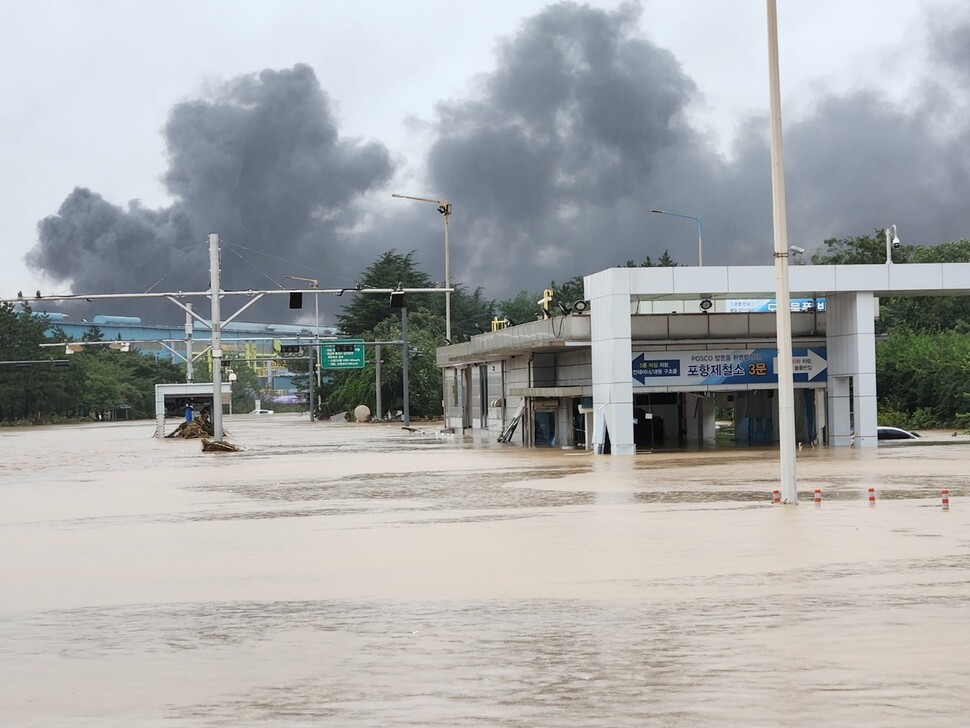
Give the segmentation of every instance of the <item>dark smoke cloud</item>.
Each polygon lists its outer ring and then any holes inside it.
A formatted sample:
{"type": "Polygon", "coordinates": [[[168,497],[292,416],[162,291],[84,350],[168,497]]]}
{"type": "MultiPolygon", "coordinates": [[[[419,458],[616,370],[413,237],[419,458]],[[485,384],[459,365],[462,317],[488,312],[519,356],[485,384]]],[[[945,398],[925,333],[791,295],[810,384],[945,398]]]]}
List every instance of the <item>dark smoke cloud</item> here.
{"type": "Polygon", "coordinates": [[[475,98],[444,103],[439,107],[438,137],[429,154],[429,172],[435,189],[448,190],[465,237],[458,236],[458,260],[465,260],[468,280],[502,280],[529,289],[540,287],[552,277],[565,277],[596,270],[653,252],[646,245],[641,213],[673,196],[670,192],[700,178],[715,154],[687,122],[686,111],[697,90],[671,54],[638,36],[639,8],[629,4],[611,13],[568,2],[552,6],[526,22],[520,33],[500,46],[498,69],[482,81],[475,98]],[[671,181],[669,171],[677,166],[696,170],[671,181]]]}
{"type": "MultiPolygon", "coordinates": [[[[171,165],[163,180],[177,201],[168,209],[117,208],[86,189],[74,190],[57,215],[44,220],[30,262],[81,291],[142,291],[168,272],[164,290],[206,287],[205,234],[215,230],[228,240],[285,259],[336,270],[347,283],[385,250],[417,251],[416,261],[435,278],[442,266],[441,220],[429,205],[388,202],[384,217],[371,218],[363,204],[369,194],[397,192],[443,197],[455,204],[451,224],[452,280],[501,298],[625,262],[669,252],[682,263],[696,265],[696,229],[691,221],[649,213],[652,207],[704,217],[704,264],[771,264],[773,244],[768,122],[766,115],[744,120],[727,156],[690,122],[703,97],[673,56],[642,36],[642,6],[630,3],[609,11],[565,1],[545,8],[499,45],[495,70],[474,79],[469,95],[438,104],[422,189],[387,189],[394,168],[383,145],[342,139],[327,98],[307,66],[233,80],[209,98],[175,106],[165,130],[171,165]]],[[[790,242],[812,250],[826,238],[870,234],[874,228],[896,224],[905,243],[934,243],[967,236],[970,118],[966,112],[970,26],[966,12],[925,28],[926,46],[935,49],[921,87],[901,106],[874,90],[819,95],[810,113],[784,121],[790,242]]],[[[271,287],[264,275],[224,252],[225,287],[271,287]]],[[[273,277],[301,273],[281,264],[271,270],[273,277]]]]}
{"type": "MultiPolygon", "coordinates": [[[[55,214],[39,223],[39,243],[28,256],[28,263],[59,280],[70,281],[76,293],[141,292],[157,284],[155,291],[204,290],[208,287],[208,232],[218,232],[227,245],[222,254],[223,288],[273,288],[287,274],[317,277],[294,266],[294,261],[343,274],[349,284],[376,252],[355,249],[352,232],[362,213],[353,203],[364,194],[385,184],[394,170],[385,146],[342,139],[328,98],[309,66],[299,65],[285,71],[268,70],[227,83],[205,99],[175,105],[164,130],[170,164],[163,183],[176,201],[170,207],[152,212],[133,202],[125,209],[109,203],[90,189],[75,188],[55,214]],[[230,246],[246,248],[236,255],[230,246]]],[[[169,303],[123,303],[116,309],[177,322],[181,314],[169,303]]],[[[263,318],[279,315],[280,303],[260,306],[263,318]]],[[[100,313],[112,307],[99,303],[100,313]]],[[[321,280],[321,285],[343,285],[321,280]]]]}
{"type": "MultiPolygon", "coordinates": [[[[651,207],[704,216],[704,264],[771,264],[773,243],[768,117],[743,122],[730,155],[724,156],[690,124],[689,110],[700,94],[674,57],[639,34],[640,7],[631,3],[611,12],[565,1],[551,6],[525,23],[520,32],[501,45],[496,70],[480,80],[472,97],[442,103],[427,167],[435,189],[446,190],[455,204],[454,264],[460,279],[474,285],[484,281],[497,297],[632,260],[655,259],[667,249],[681,263],[696,264],[696,228],[692,221],[648,214],[651,207]]],[[[807,118],[786,121],[785,144],[789,240],[812,250],[826,238],[869,234],[875,228],[897,223],[907,243],[933,243],[967,236],[968,117],[943,80],[970,68],[970,23],[951,18],[945,27],[927,28],[929,46],[939,50],[923,91],[902,108],[875,91],[823,95],[807,118]]]]}

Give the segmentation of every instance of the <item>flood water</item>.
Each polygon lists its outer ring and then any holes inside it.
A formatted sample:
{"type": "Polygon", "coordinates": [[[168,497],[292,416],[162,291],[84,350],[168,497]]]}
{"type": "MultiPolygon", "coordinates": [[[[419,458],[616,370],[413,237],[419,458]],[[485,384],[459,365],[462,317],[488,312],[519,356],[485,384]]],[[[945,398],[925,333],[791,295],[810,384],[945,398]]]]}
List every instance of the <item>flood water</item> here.
{"type": "Polygon", "coordinates": [[[152,422],[0,430],[0,726],[86,726],[964,726],[970,713],[970,437],[943,438],[873,450],[807,450],[798,453],[799,506],[771,505],[778,472],[777,452],[741,449],[612,457],[573,451],[532,451],[443,437],[432,424],[413,434],[392,425],[320,423],[281,415],[226,417],[226,427],[240,454],[202,453],[198,441],[154,440],[152,422]],[[950,509],[941,506],[940,488],[950,489],[950,509]],[[877,503],[868,505],[867,488],[876,488],[877,503]]]}

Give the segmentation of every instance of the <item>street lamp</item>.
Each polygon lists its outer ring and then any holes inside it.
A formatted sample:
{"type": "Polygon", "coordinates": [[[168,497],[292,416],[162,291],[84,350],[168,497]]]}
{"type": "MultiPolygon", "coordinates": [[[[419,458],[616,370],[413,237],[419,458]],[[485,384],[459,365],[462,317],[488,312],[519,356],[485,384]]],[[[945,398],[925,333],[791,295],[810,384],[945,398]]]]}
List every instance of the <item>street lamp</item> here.
{"type": "Polygon", "coordinates": [[[795,431],[791,310],[790,309],[789,254],[781,113],[780,78],[778,62],[777,0],[766,0],[767,11],[770,125],[770,148],[773,214],[774,260],[776,293],[777,369],[781,495],[784,503],[797,504],[797,483],[795,449],[795,431]]]}
{"type": "MultiPolygon", "coordinates": [[[[231,369],[229,369],[228,374],[228,380],[230,384],[230,389],[232,389],[232,385],[237,381],[237,376],[235,372],[231,369]]],[[[233,415],[233,394],[231,391],[229,399],[229,415],[233,415]]]]}
{"type": "MultiPolygon", "coordinates": [[[[314,293],[315,315],[315,322],[316,344],[318,348],[320,344],[319,297],[319,293],[314,293]]],[[[319,289],[319,283],[318,279],[305,277],[293,276],[284,276],[292,280],[303,281],[309,283],[312,289],[319,289]]],[[[318,390],[321,385],[321,370],[320,363],[315,355],[312,360],[316,362],[316,384],[318,390]]],[[[313,409],[313,397],[310,397],[311,413],[313,409]]]]}
{"type": "Polygon", "coordinates": [[[892,255],[892,248],[899,248],[901,244],[897,234],[897,229],[895,223],[889,228],[885,228],[886,244],[886,264],[893,264],[892,255]]]}
{"type": "MultiPolygon", "coordinates": [[[[446,200],[406,195],[394,193],[392,197],[430,203],[437,205],[437,209],[444,219],[444,289],[450,289],[449,231],[449,218],[452,213],[452,204],[446,200]]],[[[446,322],[445,339],[452,340],[451,321],[450,290],[445,290],[446,322]]]]}
{"type": "Polygon", "coordinates": [[[703,267],[703,261],[702,227],[702,217],[683,214],[656,209],[650,209],[651,213],[663,214],[693,220],[697,223],[698,247],[698,266],[703,267]]]}

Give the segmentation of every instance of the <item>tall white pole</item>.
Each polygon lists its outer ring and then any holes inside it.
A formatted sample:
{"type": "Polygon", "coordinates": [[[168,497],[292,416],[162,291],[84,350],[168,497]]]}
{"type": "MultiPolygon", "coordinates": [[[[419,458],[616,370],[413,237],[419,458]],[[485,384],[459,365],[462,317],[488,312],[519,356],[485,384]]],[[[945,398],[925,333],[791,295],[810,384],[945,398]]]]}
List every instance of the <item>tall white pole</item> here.
{"type": "Polygon", "coordinates": [[[401,310],[402,322],[402,367],[403,389],[403,427],[410,427],[409,390],[409,357],[408,330],[408,315],[406,306],[402,306],[401,310]]]}
{"type": "MultiPolygon", "coordinates": [[[[319,300],[319,293],[314,293],[315,311],[315,323],[316,339],[310,359],[310,364],[311,368],[315,369],[315,379],[316,385],[313,392],[313,396],[309,397],[310,403],[310,418],[311,422],[315,420],[316,413],[319,408],[319,392],[321,385],[320,335],[319,300]]],[[[313,372],[311,372],[309,379],[309,386],[313,388],[313,372]]],[[[318,282],[314,281],[314,288],[319,288],[318,282]]]]}
{"type": "Polygon", "coordinates": [[[375,344],[375,391],[376,395],[375,408],[375,415],[377,419],[381,419],[383,415],[382,406],[381,377],[381,344],[375,344]]]}
{"type": "MultiPolygon", "coordinates": [[[[445,288],[450,289],[450,261],[449,238],[449,219],[452,212],[452,205],[449,201],[434,198],[422,197],[394,193],[391,197],[425,202],[435,204],[439,212],[444,218],[444,242],[445,250],[444,262],[445,266],[444,273],[445,288]]],[[[445,291],[446,324],[446,338],[451,340],[451,319],[450,290],[445,291]]]]}
{"type": "Polygon", "coordinates": [[[796,457],[791,319],[788,258],[787,224],[782,136],[776,0],[767,0],[769,69],[772,184],[776,300],[777,358],[781,496],[784,503],[797,504],[796,457]]]}
{"type": "Polygon", "coordinates": [[[193,321],[191,313],[193,304],[185,303],[186,315],[185,326],[184,330],[185,334],[186,360],[186,383],[192,383],[194,379],[193,342],[193,321]]]}
{"type": "MultiPolygon", "coordinates": [[[[443,205],[445,209],[443,214],[444,220],[444,283],[446,289],[450,289],[450,260],[449,237],[449,220],[451,213],[452,207],[450,202],[445,201],[443,205]]],[[[446,338],[450,340],[452,335],[451,320],[451,295],[450,290],[446,290],[445,294],[446,320],[446,338]]]]}
{"type": "Polygon", "coordinates": [[[223,439],[222,406],[222,362],[220,304],[220,280],[219,235],[214,233],[209,235],[210,273],[211,325],[213,403],[211,415],[213,427],[213,438],[220,443],[223,439]]]}
{"type": "Polygon", "coordinates": [[[702,219],[699,215],[696,220],[697,221],[698,235],[698,266],[703,268],[703,253],[702,230],[702,219]]]}

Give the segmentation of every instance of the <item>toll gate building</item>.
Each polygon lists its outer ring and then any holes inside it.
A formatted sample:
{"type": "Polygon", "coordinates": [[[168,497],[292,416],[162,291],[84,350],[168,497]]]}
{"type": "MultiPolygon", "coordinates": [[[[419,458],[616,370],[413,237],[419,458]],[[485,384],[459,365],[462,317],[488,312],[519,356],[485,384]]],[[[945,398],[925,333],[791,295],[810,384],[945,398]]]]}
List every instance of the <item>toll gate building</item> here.
{"type": "MultiPolygon", "coordinates": [[[[443,371],[444,426],[480,437],[537,447],[583,448],[619,455],[633,454],[639,449],[715,446],[715,411],[728,409],[733,413],[734,438],[739,444],[769,445],[778,441],[777,355],[774,266],[742,267],[611,268],[585,277],[585,305],[565,306],[570,312],[510,327],[496,320],[494,330],[437,350],[437,364],[443,371]]],[[[877,447],[875,324],[880,296],[967,295],[970,291],[970,263],[815,266],[790,266],[796,440],[805,446],[877,447]]]]}

